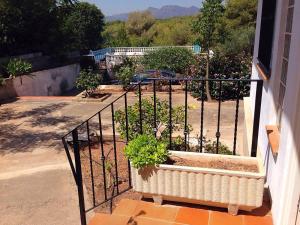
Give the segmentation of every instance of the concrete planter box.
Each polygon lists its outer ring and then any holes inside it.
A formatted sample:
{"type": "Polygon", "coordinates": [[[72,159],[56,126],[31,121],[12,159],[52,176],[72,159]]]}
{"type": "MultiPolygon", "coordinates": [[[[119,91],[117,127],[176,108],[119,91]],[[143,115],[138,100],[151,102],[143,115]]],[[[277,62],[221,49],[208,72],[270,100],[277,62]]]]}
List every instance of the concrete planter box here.
{"type": "Polygon", "coordinates": [[[183,158],[195,160],[199,159],[211,161],[215,160],[219,161],[232,162],[254,165],[258,166],[258,172],[248,172],[219,169],[195,167],[167,165],[162,164],[156,167],[151,167],[138,170],[139,169],[131,168],[132,176],[132,184],[135,191],[140,193],[145,197],[153,197],[154,201],[161,204],[162,200],[166,200],[193,203],[219,207],[223,207],[228,208],[230,214],[236,215],[239,209],[245,210],[249,211],[262,205],[264,188],[265,174],[263,166],[260,161],[256,158],[234,156],[196,153],[186,152],[177,152],[171,151],[172,156],[177,156],[183,158]]]}

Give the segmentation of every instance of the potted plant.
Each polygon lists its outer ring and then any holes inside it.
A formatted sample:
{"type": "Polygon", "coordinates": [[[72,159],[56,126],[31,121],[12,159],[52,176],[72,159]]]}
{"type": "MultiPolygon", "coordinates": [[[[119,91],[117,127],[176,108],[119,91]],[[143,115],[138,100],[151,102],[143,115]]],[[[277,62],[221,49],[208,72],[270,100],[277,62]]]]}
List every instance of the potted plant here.
{"type": "Polygon", "coordinates": [[[163,200],[167,200],[201,204],[227,208],[230,214],[236,215],[239,209],[247,210],[249,211],[262,205],[263,197],[265,174],[262,163],[256,158],[227,155],[222,155],[203,153],[172,151],[167,151],[167,144],[150,135],[140,135],[128,143],[125,149],[125,154],[130,161],[131,165],[132,181],[133,189],[137,192],[141,193],[143,197],[152,197],[156,203],[161,204],[163,200]]]}

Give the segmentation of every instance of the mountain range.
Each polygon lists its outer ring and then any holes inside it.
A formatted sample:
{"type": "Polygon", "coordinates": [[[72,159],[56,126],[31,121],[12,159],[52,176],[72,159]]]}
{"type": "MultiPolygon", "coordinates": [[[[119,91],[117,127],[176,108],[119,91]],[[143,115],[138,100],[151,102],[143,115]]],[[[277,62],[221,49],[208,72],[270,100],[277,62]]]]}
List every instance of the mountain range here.
{"type": "MultiPolygon", "coordinates": [[[[160,8],[149,7],[149,8],[144,11],[150,11],[155,18],[158,19],[164,19],[181,16],[189,16],[197,14],[199,12],[199,8],[198,8],[194,6],[189,7],[185,7],[174,5],[167,5],[160,8]]],[[[131,13],[121,13],[123,14],[118,14],[106,17],[106,21],[117,21],[115,20],[125,21],[128,19],[128,15],[131,13]]]]}

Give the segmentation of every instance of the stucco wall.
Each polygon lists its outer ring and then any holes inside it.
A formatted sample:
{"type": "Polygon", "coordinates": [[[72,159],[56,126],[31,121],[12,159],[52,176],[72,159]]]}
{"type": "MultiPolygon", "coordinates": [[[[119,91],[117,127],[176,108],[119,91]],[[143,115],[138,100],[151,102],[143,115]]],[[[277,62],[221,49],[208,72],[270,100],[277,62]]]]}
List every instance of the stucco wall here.
{"type": "Polygon", "coordinates": [[[78,64],[74,64],[65,66],[52,69],[35,72],[28,76],[17,77],[17,78],[11,80],[7,80],[5,86],[0,87],[0,100],[20,96],[53,96],[60,95],[64,92],[70,90],[74,88],[76,79],[79,73],[80,67],[78,64]]]}
{"type": "MultiPolygon", "coordinates": [[[[272,200],[272,210],[274,225],[291,225],[295,223],[295,219],[297,203],[299,196],[300,186],[296,183],[300,178],[300,162],[299,142],[297,142],[300,136],[299,129],[296,129],[299,125],[300,111],[299,107],[300,95],[300,26],[297,24],[300,19],[300,0],[295,0],[295,8],[293,24],[293,33],[291,42],[289,66],[287,78],[287,88],[284,103],[284,110],[282,119],[279,152],[277,159],[271,153],[265,128],[266,125],[276,125],[276,104],[279,94],[278,92],[281,73],[281,60],[284,38],[283,31],[285,27],[288,0],[277,0],[277,6],[273,46],[272,55],[272,70],[271,78],[264,82],[261,113],[259,140],[259,147],[267,172],[267,185],[270,191],[272,200]]],[[[255,66],[258,53],[258,48],[261,16],[262,0],[260,0],[258,7],[258,14],[253,66],[252,75],[253,80],[259,78],[258,72],[255,66]]],[[[255,98],[255,85],[251,86],[251,108],[253,113],[255,98]]]]}

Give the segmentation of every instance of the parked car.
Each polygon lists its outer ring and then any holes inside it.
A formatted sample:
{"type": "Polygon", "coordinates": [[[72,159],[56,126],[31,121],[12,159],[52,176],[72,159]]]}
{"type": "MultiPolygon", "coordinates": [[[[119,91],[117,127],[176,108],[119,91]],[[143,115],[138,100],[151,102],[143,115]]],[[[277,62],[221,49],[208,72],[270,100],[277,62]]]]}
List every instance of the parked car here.
{"type": "Polygon", "coordinates": [[[159,74],[161,78],[175,78],[176,76],[176,74],[175,73],[171,71],[161,70],[148,70],[142,73],[135,74],[133,77],[131,84],[136,84],[140,82],[145,85],[147,84],[151,84],[152,83],[150,79],[151,78],[157,78],[157,74],[159,74]]]}

